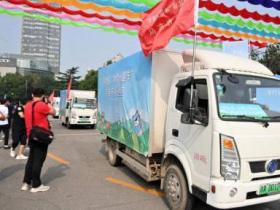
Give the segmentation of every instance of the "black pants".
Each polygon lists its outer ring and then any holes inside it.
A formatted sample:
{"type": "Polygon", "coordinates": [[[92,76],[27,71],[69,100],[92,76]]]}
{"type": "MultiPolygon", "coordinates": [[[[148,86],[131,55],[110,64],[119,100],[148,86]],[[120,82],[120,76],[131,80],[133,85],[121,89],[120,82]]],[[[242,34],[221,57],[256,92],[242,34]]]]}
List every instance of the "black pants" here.
{"type": "Polygon", "coordinates": [[[5,136],[4,139],[4,145],[8,145],[9,137],[9,125],[0,125],[0,134],[2,130],[5,136]]]}
{"type": "Polygon", "coordinates": [[[44,145],[42,145],[39,143],[31,141],[30,144],[30,152],[27,163],[25,169],[25,173],[23,182],[29,184],[29,185],[32,184],[32,187],[35,188],[40,186],[41,184],[41,178],[40,180],[41,171],[42,167],[47,155],[48,146],[44,145]]]}
{"type": "Polygon", "coordinates": [[[26,142],[27,138],[25,130],[13,129],[12,130],[12,140],[13,140],[12,144],[12,148],[15,149],[19,144],[20,143],[22,145],[26,145],[26,142]]]}

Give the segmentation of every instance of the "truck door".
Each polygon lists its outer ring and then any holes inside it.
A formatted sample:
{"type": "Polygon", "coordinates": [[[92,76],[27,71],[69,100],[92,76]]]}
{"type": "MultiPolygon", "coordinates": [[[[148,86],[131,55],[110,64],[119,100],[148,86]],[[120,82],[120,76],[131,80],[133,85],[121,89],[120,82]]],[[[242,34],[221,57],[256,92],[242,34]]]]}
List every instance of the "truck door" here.
{"type": "Polygon", "coordinates": [[[209,99],[210,92],[207,83],[207,77],[195,78],[193,104],[194,109],[192,110],[193,120],[189,120],[190,110],[191,85],[190,82],[179,81],[177,84],[177,93],[175,101],[175,112],[178,117],[172,118],[178,121],[173,125],[177,125],[178,133],[177,137],[173,135],[173,139],[175,138],[182,146],[186,155],[190,162],[193,186],[194,185],[205,191],[209,191],[210,187],[211,158],[212,138],[212,132],[211,113],[209,112],[211,103],[209,99]]]}

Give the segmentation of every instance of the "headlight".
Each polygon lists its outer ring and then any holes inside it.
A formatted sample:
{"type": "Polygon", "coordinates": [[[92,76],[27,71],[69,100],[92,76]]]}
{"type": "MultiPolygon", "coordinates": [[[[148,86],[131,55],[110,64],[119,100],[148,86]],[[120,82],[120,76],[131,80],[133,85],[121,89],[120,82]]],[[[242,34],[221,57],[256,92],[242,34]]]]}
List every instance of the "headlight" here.
{"type": "Polygon", "coordinates": [[[238,180],[240,176],[240,159],[236,145],[235,141],[233,137],[226,136],[221,134],[220,136],[221,150],[221,174],[224,178],[226,180],[238,180]]]}

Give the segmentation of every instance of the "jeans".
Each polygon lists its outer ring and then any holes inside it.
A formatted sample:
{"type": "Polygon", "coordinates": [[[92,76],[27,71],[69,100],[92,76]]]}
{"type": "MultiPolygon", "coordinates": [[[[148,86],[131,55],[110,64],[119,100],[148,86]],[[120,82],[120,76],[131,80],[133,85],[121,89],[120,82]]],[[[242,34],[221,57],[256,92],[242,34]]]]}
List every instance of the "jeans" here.
{"type": "Polygon", "coordinates": [[[25,173],[23,182],[29,184],[29,185],[32,184],[32,187],[35,188],[39,187],[41,185],[41,181],[40,177],[41,175],[41,171],[42,167],[47,155],[48,146],[47,145],[43,145],[37,142],[30,141],[30,152],[27,163],[25,169],[25,173]]]}

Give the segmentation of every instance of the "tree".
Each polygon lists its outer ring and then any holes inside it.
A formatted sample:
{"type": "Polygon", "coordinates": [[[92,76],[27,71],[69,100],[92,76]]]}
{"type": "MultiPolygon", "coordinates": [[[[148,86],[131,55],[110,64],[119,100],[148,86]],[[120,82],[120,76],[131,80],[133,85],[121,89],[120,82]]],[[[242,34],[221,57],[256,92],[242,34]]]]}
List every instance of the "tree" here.
{"type": "Polygon", "coordinates": [[[78,71],[79,67],[73,67],[71,68],[66,70],[66,72],[60,72],[58,77],[57,77],[59,81],[63,84],[65,84],[65,89],[66,87],[66,85],[71,78],[72,80],[72,87],[74,88],[78,86],[78,81],[81,77],[82,76],[77,76],[78,71]]]}
{"type": "Polygon", "coordinates": [[[98,72],[99,71],[93,70],[89,70],[85,77],[85,79],[81,81],[79,85],[79,89],[84,90],[95,90],[96,92],[97,88],[98,72]]]}
{"type": "Polygon", "coordinates": [[[0,78],[0,93],[1,97],[7,97],[13,99],[20,99],[24,97],[25,95],[25,82],[24,77],[19,74],[6,74],[4,77],[0,78]]]}
{"type": "Polygon", "coordinates": [[[278,74],[280,74],[280,44],[274,44],[272,45],[268,45],[265,50],[266,51],[259,50],[255,51],[257,50],[251,52],[251,56],[253,60],[257,60],[258,61],[270,69],[273,73],[278,74]]]}
{"type": "Polygon", "coordinates": [[[32,74],[24,76],[23,76],[19,74],[8,74],[3,77],[0,77],[0,97],[4,97],[5,96],[11,99],[16,101],[20,100],[21,101],[27,98],[30,98],[31,96],[32,89],[35,87],[39,87],[45,90],[45,92],[48,96],[53,90],[59,90],[59,89],[55,87],[58,87],[58,82],[54,80],[55,79],[51,76],[47,76],[36,74],[32,74]]]}

